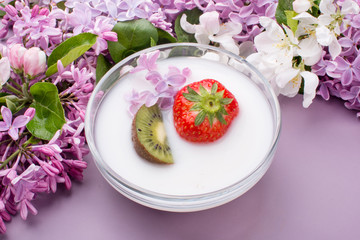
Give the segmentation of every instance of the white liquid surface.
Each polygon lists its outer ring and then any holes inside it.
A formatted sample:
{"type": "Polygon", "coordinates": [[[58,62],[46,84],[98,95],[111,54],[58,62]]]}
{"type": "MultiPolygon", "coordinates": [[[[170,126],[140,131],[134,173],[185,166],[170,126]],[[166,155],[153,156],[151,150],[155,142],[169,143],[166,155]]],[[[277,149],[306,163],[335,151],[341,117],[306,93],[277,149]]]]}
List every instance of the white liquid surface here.
{"type": "Polygon", "coordinates": [[[167,73],[169,65],[175,66],[181,69],[187,67],[191,69],[192,73],[187,83],[209,78],[215,79],[222,83],[229,91],[233,93],[239,104],[240,112],[225,135],[216,142],[209,144],[197,144],[186,141],[179,137],[173,125],[172,109],[163,113],[164,122],[175,163],[171,165],[162,165],[151,163],[139,157],[134,149],[131,137],[131,131],[132,119],[128,112],[129,103],[124,100],[126,94],[135,89],[139,91],[152,88],[144,78],[145,71],[134,74],[128,74],[113,87],[100,105],[95,123],[95,143],[101,156],[111,169],[129,182],[147,190],[163,194],[180,195],[190,195],[207,193],[222,189],[243,179],[255,170],[262,162],[271,145],[274,130],[272,116],[269,104],[256,85],[239,72],[227,66],[209,60],[186,57],[176,57],[158,61],[158,67],[162,73],[167,73]]]}

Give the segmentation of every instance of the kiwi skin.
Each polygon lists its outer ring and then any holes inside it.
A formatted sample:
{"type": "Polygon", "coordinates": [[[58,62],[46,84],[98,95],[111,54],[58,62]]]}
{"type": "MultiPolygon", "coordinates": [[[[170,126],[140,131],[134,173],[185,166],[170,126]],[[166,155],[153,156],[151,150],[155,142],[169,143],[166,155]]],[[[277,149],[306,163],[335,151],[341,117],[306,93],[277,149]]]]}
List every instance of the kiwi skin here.
{"type": "Polygon", "coordinates": [[[166,162],[159,159],[154,156],[147,151],[143,144],[139,141],[137,133],[136,120],[136,116],[135,116],[132,123],[132,139],[136,153],[141,157],[149,161],[154,163],[165,164],[173,164],[173,161],[169,162],[166,162]]]}

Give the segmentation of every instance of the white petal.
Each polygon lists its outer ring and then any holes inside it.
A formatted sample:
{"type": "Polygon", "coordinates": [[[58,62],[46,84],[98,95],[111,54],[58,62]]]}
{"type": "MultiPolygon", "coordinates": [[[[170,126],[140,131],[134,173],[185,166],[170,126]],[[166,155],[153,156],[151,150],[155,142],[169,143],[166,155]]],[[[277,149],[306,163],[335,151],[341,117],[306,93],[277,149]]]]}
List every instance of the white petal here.
{"type": "Polygon", "coordinates": [[[233,22],[231,21],[229,21],[224,24],[223,23],[220,27],[219,33],[218,31],[217,35],[222,35],[224,34],[232,36],[237,35],[242,32],[242,24],[233,22]]]}
{"type": "Polygon", "coordinates": [[[321,59],[322,53],[322,48],[318,43],[315,37],[311,36],[309,37],[304,39],[300,41],[299,45],[300,49],[299,48],[297,52],[304,60],[305,65],[311,66],[315,64],[321,59]]]}
{"type": "Polygon", "coordinates": [[[186,14],[183,14],[180,20],[180,25],[183,30],[189,33],[194,34],[195,32],[195,25],[193,25],[188,22],[187,23],[187,18],[186,14]]]}
{"type": "Polygon", "coordinates": [[[237,55],[239,55],[239,47],[232,38],[230,39],[225,39],[219,42],[221,47],[228,51],[229,51],[237,55]]]}
{"type": "MultiPolygon", "coordinates": [[[[299,69],[290,68],[285,70],[284,70],[277,75],[276,81],[277,85],[281,88],[283,88],[295,78],[299,73],[299,69]]],[[[296,84],[295,84],[296,86],[298,85],[296,84]]]]}
{"type": "Polygon", "coordinates": [[[298,75],[290,81],[287,85],[282,88],[279,89],[279,93],[285,96],[289,97],[293,97],[297,95],[300,87],[301,85],[301,77],[302,76],[298,75]]]}
{"type": "Polygon", "coordinates": [[[307,71],[303,71],[299,73],[304,79],[304,93],[309,94],[314,93],[319,83],[319,79],[317,75],[311,72],[307,71]]]}
{"type": "Polygon", "coordinates": [[[201,15],[199,19],[200,24],[206,32],[207,34],[212,35],[219,33],[220,27],[219,13],[215,11],[212,12],[207,12],[201,15]]]}
{"type": "Polygon", "coordinates": [[[291,43],[296,44],[298,44],[298,40],[299,39],[295,38],[294,34],[290,28],[284,25],[283,26],[283,27],[285,31],[287,36],[291,43]]]}
{"type": "Polygon", "coordinates": [[[324,26],[320,26],[316,28],[316,36],[317,40],[321,45],[325,46],[329,46],[331,43],[333,39],[332,38],[332,34],[330,30],[326,27],[324,26]]]}
{"type": "Polygon", "coordinates": [[[10,77],[10,63],[8,58],[6,57],[2,57],[0,60],[0,85],[2,85],[6,83],[10,77]]]}
{"type": "Polygon", "coordinates": [[[307,12],[304,12],[297,15],[298,16],[293,17],[293,19],[298,20],[301,22],[308,24],[316,24],[318,23],[318,19],[313,16],[307,12]]]}
{"type": "Polygon", "coordinates": [[[332,15],[321,15],[318,17],[318,21],[319,25],[328,26],[330,25],[333,20],[334,22],[334,18],[330,16],[332,15]]]}
{"type": "Polygon", "coordinates": [[[278,41],[273,41],[275,40],[271,38],[267,32],[263,32],[256,36],[254,40],[254,44],[257,49],[259,52],[270,53],[276,52],[279,50],[275,47],[278,43],[278,41]]]}
{"type": "Polygon", "coordinates": [[[268,17],[260,17],[259,20],[259,22],[261,25],[262,26],[266,29],[270,27],[270,25],[272,25],[274,21],[274,20],[268,17]]]}
{"type": "Polygon", "coordinates": [[[341,14],[358,14],[360,9],[359,5],[355,2],[351,0],[345,0],[342,5],[341,12],[341,14]]]}
{"type": "Polygon", "coordinates": [[[332,39],[334,40],[330,43],[329,47],[329,51],[332,58],[333,59],[335,59],[341,52],[341,46],[338,41],[335,35],[333,33],[332,39]]]}
{"type": "Polygon", "coordinates": [[[209,39],[214,42],[220,43],[220,46],[224,49],[229,51],[237,55],[239,54],[239,46],[237,45],[232,37],[233,36],[227,35],[217,35],[215,36],[210,36],[209,39]]]}
{"type": "Polygon", "coordinates": [[[293,8],[295,12],[299,13],[306,12],[311,6],[311,4],[309,0],[295,0],[293,3],[293,8]]]}
{"type": "Polygon", "coordinates": [[[209,44],[210,42],[209,35],[199,32],[196,32],[195,35],[195,39],[196,39],[198,43],[203,44],[209,44]]]}
{"type": "Polygon", "coordinates": [[[319,80],[317,75],[311,72],[305,71],[304,71],[299,74],[304,78],[304,94],[303,107],[307,108],[311,104],[313,100],[316,95],[316,89],[319,83],[319,80]]]}
{"type": "Polygon", "coordinates": [[[333,0],[321,0],[319,6],[319,8],[322,14],[328,15],[336,13],[336,8],[334,4],[333,5],[333,0]]]}

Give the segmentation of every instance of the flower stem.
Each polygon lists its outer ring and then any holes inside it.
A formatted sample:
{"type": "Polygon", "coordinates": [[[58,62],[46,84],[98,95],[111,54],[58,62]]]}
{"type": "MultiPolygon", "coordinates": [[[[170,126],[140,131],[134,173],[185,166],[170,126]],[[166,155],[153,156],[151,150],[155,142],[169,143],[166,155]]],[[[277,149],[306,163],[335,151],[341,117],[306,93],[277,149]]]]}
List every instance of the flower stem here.
{"type": "Polygon", "coordinates": [[[22,144],[22,146],[18,146],[18,149],[8,157],[5,161],[1,163],[0,167],[0,171],[2,169],[11,161],[21,152],[26,153],[24,150],[27,146],[33,142],[34,138],[32,135],[27,141],[22,144]]]}
{"type": "Polygon", "coordinates": [[[17,88],[21,89],[22,88],[20,84],[17,83],[14,79],[10,78],[9,80],[15,85],[16,85],[17,88]]]}
{"type": "Polygon", "coordinates": [[[22,87],[22,91],[24,96],[28,99],[30,99],[30,96],[28,90],[29,83],[27,82],[25,82],[22,87]]]}
{"type": "Polygon", "coordinates": [[[5,87],[10,91],[20,96],[23,96],[23,93],[11,85],[7,83],[5,87]]]}
{"type": "Polygon", "coordinates": [[[0,170],[3,168],[12,160],[20,153],[20,149],[17,149],[14,153],[9,156],[0,166],[0,170]]]}

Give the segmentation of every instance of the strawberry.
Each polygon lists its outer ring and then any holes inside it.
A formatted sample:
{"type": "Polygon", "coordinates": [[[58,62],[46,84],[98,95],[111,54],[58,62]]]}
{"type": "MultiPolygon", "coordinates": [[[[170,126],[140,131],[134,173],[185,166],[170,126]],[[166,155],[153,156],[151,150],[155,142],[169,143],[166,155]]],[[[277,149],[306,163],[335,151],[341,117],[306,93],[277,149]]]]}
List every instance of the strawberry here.
{"type": "Polygon", "coordinates": [[[238,104],[233,94],[226,89],[222,84],[215,80],[211,79],[205,79],[201,81],[192,83],[184,87],[176,94],[173,109],[174,125],[179,135],[185,139],[192,142],[212,142],[222,137],[228,129],[234,118],[238,115],[239,111],[238,104]]]}

